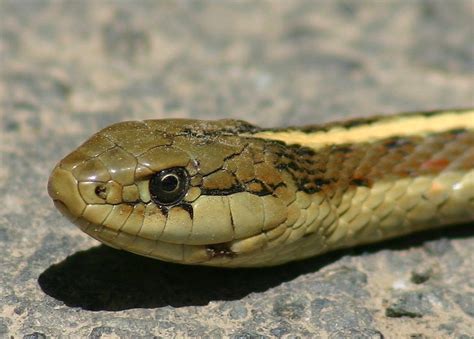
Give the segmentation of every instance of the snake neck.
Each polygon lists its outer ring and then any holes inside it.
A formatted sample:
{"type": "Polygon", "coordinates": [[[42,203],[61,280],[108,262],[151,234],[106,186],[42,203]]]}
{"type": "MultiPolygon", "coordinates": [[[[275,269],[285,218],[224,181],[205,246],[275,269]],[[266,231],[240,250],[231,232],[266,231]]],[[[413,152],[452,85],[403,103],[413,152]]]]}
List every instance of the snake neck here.
{"type": "MultiPolygon", "coordinates": [[[[347,247],[355,244],[371,242],[431,227],[467,221],[473,219],[474,143],[474,111],[457,111],[453,112],[432,112],[417,116],[375,119],[365,119],[322,127],[314,126],[303,129],[281,129],[260,131],[252,136],[265,140],[274,153],[272,166],[279,170],[284,178],[287,192],[295,201],[287,200],[289,210],[294,205],[300,208],[299,216],[290,227],[296,231],[303,226],[298,235],[292,234],[296,238],[308,238],[308,254],[313,255],[337,247],[347,247]],[[407,119],[420,124],[418,129],[414,128],[407,129],[407,119]],[[337,138],[344,128],[345,138],[337,138]],[[458,115],[458,119],[452,119],[452,115],[458,115]],[[314,241],[316,237],[325,241],[314,241]],[[305,200],[313,201],[309,205],[305,200]]],[[[304,247],[305,240],[298,244],[304,247]]]]}

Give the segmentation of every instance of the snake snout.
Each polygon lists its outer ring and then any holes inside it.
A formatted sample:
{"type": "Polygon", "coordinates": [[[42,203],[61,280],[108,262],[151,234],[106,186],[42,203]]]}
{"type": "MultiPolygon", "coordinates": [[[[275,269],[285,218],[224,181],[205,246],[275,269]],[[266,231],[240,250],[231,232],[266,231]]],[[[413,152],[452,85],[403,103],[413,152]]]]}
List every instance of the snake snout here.
{"type": "Polygon", "coordinates": [[[78,182],[71,172],[65,170],[57,166],[52,172],[49,178],[48,185],[48,193],[61,213],[70,219],[75,219],[81,216],[86,206],[86,204],[79,193],[78,182]]]}

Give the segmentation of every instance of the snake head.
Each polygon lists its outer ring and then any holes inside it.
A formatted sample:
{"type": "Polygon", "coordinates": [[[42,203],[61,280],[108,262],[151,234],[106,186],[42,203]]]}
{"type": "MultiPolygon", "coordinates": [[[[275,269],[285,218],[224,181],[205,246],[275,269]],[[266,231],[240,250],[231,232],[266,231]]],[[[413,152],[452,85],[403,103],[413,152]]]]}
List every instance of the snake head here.
{"type": "MultiPolygon", "coordinates": [[[[105,244],[147,256],[180,263],[219,265],[251,265],[250,256],[271,245],[275,246],[289,235],[288,226],[296,222],[300,214],[295,202],[309,206],[310,201],[299,196],[286,171],[277,165],[284,149],[280,143],[256,139],[251,136],[258,128],[242,121],[226,120],[215,121],[181,120],[151,120],[140,122],[122,122],[103,129],[62,160],[54,169],[48,182],[48,191],[58,209],[87,233],[105,244]]],[[[271,258],[262,257],[263,263],[271,258]]]]}

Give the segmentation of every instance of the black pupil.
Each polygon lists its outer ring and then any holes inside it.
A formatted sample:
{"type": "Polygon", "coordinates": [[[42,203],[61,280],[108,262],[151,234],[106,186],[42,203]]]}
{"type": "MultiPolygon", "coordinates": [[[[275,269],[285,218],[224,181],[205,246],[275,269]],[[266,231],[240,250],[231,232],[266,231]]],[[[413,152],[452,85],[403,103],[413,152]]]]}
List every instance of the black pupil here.
{"type": "Polygon", "coordinates": [[[186,193],[188,188],[188,174],[184,168],[172,168],[170,169],[162,170],[154,175],[149,182],[149,189],[152,200],[159,205],[171,205],[179,203],[186,193]]]}
{"type": "Polygon", "coordinates": [[[168,176],[163,177],[161,182],[162,184],[162,189],[167,192],[171,192],[175,191],[178,187],[179,182],[177,177],[175,175],[171,174],[167,175],[168,176]]]}

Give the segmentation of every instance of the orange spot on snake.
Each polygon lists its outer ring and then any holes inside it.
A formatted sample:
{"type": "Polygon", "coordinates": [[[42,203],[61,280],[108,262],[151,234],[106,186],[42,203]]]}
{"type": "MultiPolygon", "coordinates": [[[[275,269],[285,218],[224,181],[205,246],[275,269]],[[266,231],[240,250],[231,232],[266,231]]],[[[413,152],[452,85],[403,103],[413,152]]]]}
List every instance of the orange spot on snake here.
{"type": "Polygon", "coordinates": [[[434,193],[436,192],[440,192],[446,189],[445,185],[443,185],[437,182],[433,182],[433,185],[432,183],[430,191],[434,193]]]}
{"type": "Polygon", "coordinates": [[[421,169],[433,171],[440,171],[447,167],[449,164],[449,160],[445,159],[436,159],[432,160],[429,160],[421,164],[421,169]]]}

